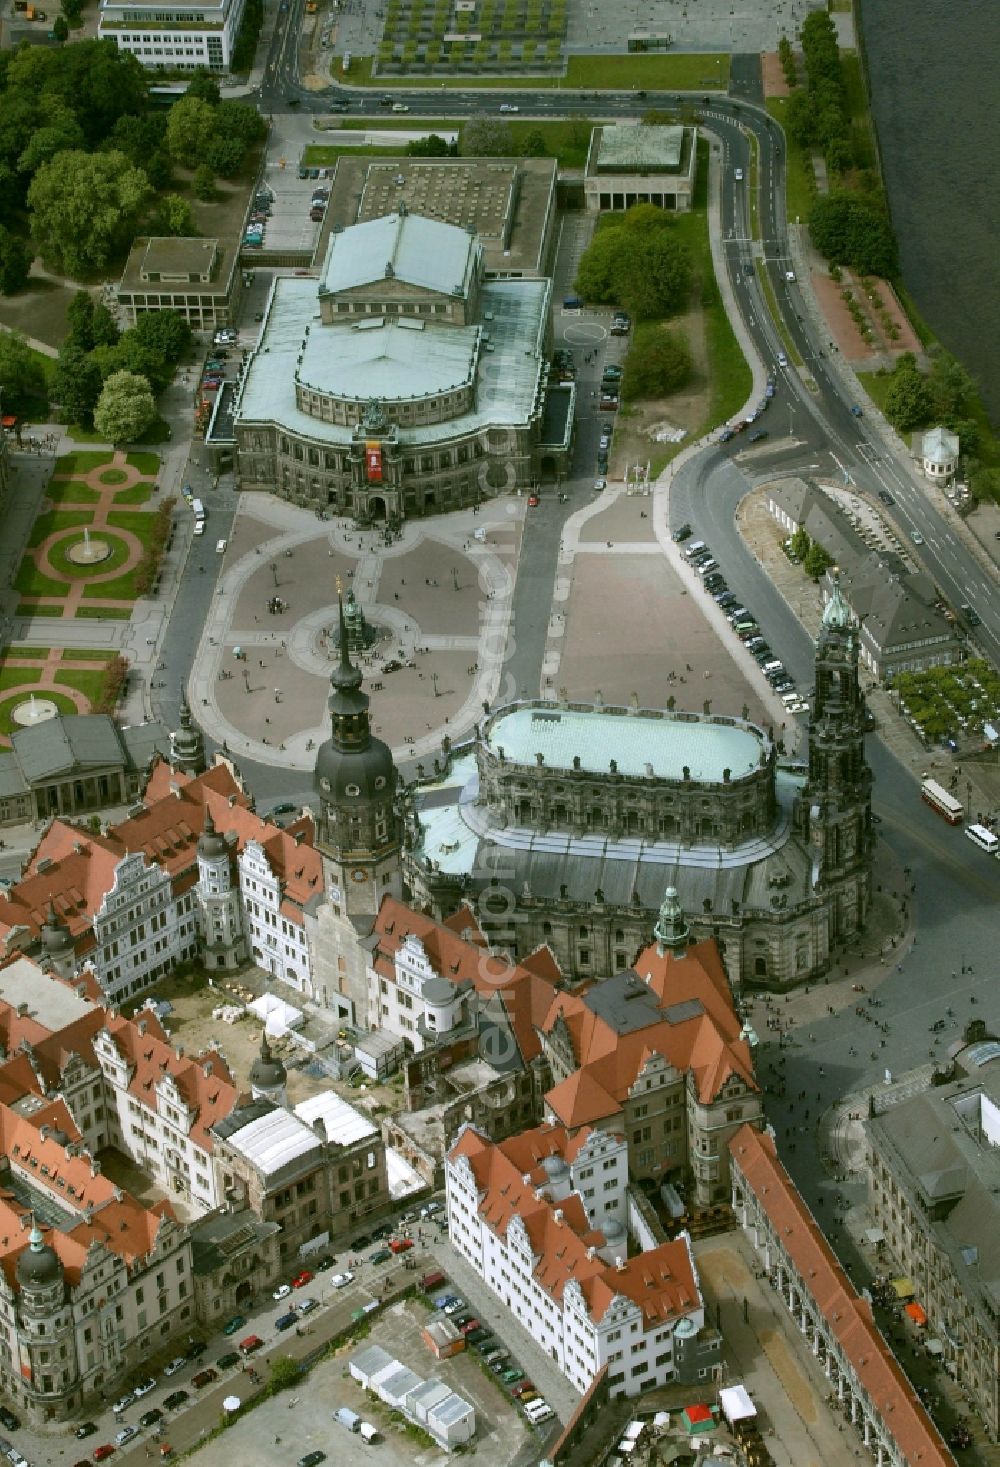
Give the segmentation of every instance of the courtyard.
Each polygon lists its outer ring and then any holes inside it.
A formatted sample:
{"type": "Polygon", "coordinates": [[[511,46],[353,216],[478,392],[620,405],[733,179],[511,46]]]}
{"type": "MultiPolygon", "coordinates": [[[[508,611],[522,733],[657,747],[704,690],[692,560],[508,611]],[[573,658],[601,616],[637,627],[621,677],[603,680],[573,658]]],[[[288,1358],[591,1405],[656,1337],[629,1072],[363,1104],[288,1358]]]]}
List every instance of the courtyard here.
{"type": "Polygon", "coordinates": [[[29,727],[56,713],[71,715],[113,710],[119,690],[122,670],[114,653],[97,649],[66,649],[10,645],[0,658],[0,748],[10,748],[10,735],[20,727],[29,727]]]}

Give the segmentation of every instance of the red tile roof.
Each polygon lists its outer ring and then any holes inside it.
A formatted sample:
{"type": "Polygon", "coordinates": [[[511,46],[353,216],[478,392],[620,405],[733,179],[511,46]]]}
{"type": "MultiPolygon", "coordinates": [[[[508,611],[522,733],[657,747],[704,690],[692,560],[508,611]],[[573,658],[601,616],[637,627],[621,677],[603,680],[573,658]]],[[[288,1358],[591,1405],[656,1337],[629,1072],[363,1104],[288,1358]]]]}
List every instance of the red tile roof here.
{"type": "Polygon", "coordinates": [[[907,1463],[914,1467],[954,1467],[955,1461],[874,1322],[870,1307],[856,1292],[780,1160],[772,1137],[744,1125],[729,1141],[730,1152],[751,1191],[770,1220],[775,1234],[853,1369],[859,1383],[907,1463]]]}
{"type": "Polygon", "coordinates": [[[567,1126],[586,1125],[618,1114],[636,1077],[655,1054],[661,1055],[681,1073],[693,1072],[702,1104],[711,1102],[734,1073],[751,1089],[756,1089],[749,1044],[744,1040],[718,949],[713,939],[694,945],[683,958],[658,953],[655,943],[640,954],[632,970],[656,996],[661,1011],[696,1000],[699,1007],[688,1017],[669,1016],[624,1034],[587,1004],[584,993],[556,993],[541,1027],[548,1034],[561,1022],[569,1032],[579,1069],[547,1092],[546,1101],[553,1113],[567,1126]]]}
{"type": "Polygon", "coordinates": [[[130,1070],[129,1093],[146,1106],[157,1109],[156,1086],[166,1073],[170,1075],[194,1117],[189,1134],[192,1141],[206,1151],[213,1150],[212,1126],[230,1114],[237,1104],[238,1092],[224,1058],[213,1049],[194,1057],[178,1056],[153,1012],[146,1010],[132,1020],[109,1014],[104,1025],[121,1055],[125,1058],[130,1070]]]}
{"type": "Polygon", "coordinates": [[[0,899],[0,944],[17,935],[19,928],[36,938],[46,918],[50,900],[76,940],[77,956],[84,956],[94,945],[91,922],[113,884],[116,865],[129,852],[139,852],[170,875],[177,896],[197,881],[197,846],[208,807],[218,832],[235,837],[237,851],[253,840],[260,842],[283,889],[282,915],[301,926],[303,905],[323,892],[322,859],[313,846],[313,822],[306,817],[285,831],[256,815],[228,767],[223,763],[194,778],[179,775],[162,764],[156,766],[146,791],[144,808],[102,835],[57,819],[43,835],[20,882],[0,899]]]}
{"type": "Polygon", "coordinates": [[[471,1127],[466,1128],[449,1153],[449,1159],[468,1158],[480,1193],[479,1212],[493,1233],[504,1237],[515,1215],[524,1222],[536,1260],[534,1279],[558,1302],[571,1279],[581,1284],[592,1318],[601,1320],[617,1294],[640,1306],[646,1323],[650,1328],[696,1309],[701,1303],[686,1242],[681,1239],[648,1251],[619,1268],[602,1260],[595,1250],[606,1245],[603,1233],[591,1229],[579,1193],[555,1202],[540,1193],[544,1183],[538,1169],[539,1158],[556,1151],[571,1158],[586,1138],[570,1138],[562,1127],[541,1126],[495,1145],[471,1127]]]}

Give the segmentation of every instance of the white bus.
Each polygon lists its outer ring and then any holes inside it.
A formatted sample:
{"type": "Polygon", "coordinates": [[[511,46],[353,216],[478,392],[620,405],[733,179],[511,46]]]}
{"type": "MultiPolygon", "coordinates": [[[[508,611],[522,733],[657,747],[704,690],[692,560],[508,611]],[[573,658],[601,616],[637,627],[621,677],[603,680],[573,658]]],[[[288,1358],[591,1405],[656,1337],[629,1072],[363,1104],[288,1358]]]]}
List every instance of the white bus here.
{"type": "Polygon", "coordinates": [[[951,824],[958,824],[963,821],[963,804],[933,779],[925,778],[921,786],[921,798],[951,824]]]}
{"type": "Polygon", "coordinates": [[[978,846],[989,854],[996,855],[1000,849],[1000,838],[985,827],[978,824],[970,824],[965,829],[966,836],[978,846]]]}

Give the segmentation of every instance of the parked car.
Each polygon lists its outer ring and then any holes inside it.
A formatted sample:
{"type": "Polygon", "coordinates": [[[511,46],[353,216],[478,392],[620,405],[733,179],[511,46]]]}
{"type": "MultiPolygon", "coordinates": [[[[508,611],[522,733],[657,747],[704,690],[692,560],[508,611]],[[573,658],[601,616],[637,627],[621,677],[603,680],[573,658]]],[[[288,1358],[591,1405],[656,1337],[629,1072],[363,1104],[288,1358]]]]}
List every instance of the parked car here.
{"type": "Polygon", "coordinates": [[[511,1393],[512,1397],[519,1399],[523,1399],[528,1393],[534,1391],[534,1387],[531,1381],[526,1379],[515,1386],[514,1390],[511,1393]]]}
{"type": "Polygon", "coordinates": [[[139,1416],[138,1423],[141,1428],[147,1429],[156,1425],[163,1419],[163,1412],[158,1408],[152,1408],[139,1416]]]}
{"type": "Polygon", "coordinates": [[[383,1247],[378,1249],[370,1255],[369,1262],[374,1265],[379,1265],[388,1261],[393,1257],[392,1249],[383,1247]]]}
{"type": "MultiPolygon", "coordinates": [[[[77,1425],[74,1433],[77,1439],[83,1439],[97,1433],[98,1428],[97,1424],[92,1421],[86,1421],[77,1425]]],[[[13,1430],[16,1427],[11,1427],[5,1420],[4,1425],[13,1430]]]]}
{"type": "Polygon", "coordinates": [[[488,1329],[480,1326],[466,1333],[466,1342],[478,1351],[481,1345],[490,1340],[492,1337],[488,1329]]]}
{"type": "Polygon", "coordinates": [[[414,1245],[412,1238],[407,1238],[394,1238],[390,1240],[389,1246],[392,1252],[397,1255],[412,1249],[414,1245]]]}
{"type": "Polygon", "coordinates": [[[124,1395],[114,1402],[112,1408],[114,1414],[119,1414],[124,1412],[132,1403],[134,1399],[134,1393],[128,1390],[124,1395]]]}
{"type": "Polygon", "coordinates": [[[298,1319],[298,1315],[296,1311],[292,1310],[280,1316],[275,1321],[275,1328],[277,1332],[284,1332],[296,1324],[298,1319]]]}
{"type": "Polygon", "coordinates": [[[450,1317],[460,1312],[467,1307],[465,1301],[459,1296],[451,1296],[450,1301],[444,1305],[444,1313],[450,1317]]]}
{"type": "Polygon", "coordinates": [[[352,1251],[360,1253],[369,1247],[373,1240],[368,1234],[362,1234],[357,1237],[351,1242],[350,1247],[352,1251]]]}
{"type": "Polygon", "coordinates": [[[93,1458],[95,1462],[101,1462],[113,1455],[115,1448],[109,1444],[102,1444],[95,1449],[93,1453],[93,1458]]]}
{"type": "Polygon", "coordinates": [[[293,1280],[293,1288],[300,1288],[305,1286],[312,1282],[314,1277],[313,1273],[309,1269],[304,1269],[293,1280]]]}
{"type": "Polygon", "coordinates": [[[332,1286],[337,1289],[344,1288],[353,1282],[354,1278],[353,1272],[349,1271],[344,1271],[334,1275],[331,1281],[332,1286]]]}
{"type": "MultiPolygon", "coordinates": [[[[329,1255],[325,1255],[316,1262],[316,1272],[325,1272],[335,1266],[336,1259],[329,1255]]],[[[298,807],[292,806],[293,811],[298,807]]],[[[281,807],[275,807],[280,809],[281,807]]]]}
{"type": "Polygon", "coordinates": [[[236,1314],[228,1320],[224,1326],[222,1331],[225,1336],[232,1336],[241,1328],[246,1324],[246,1318],[241,1314],[236,1314]]]}
{"type": "Polygon", "coordinates": [[[225,1371],[230,1369],[240,1362],[240,1357],[238,1352],[234,1351],[230,1351],[223,1354],[216,1362],[216,1367],[221,1371],[225,1371]]]}
{"type": "Polygon", "coordinates": [[[473,1317],[459,1326],[462,1333],[467,1337],[473,1332],[482,1328],[480,1321],[477,1318],[473,1317]]]}
{"type": "Polygon", "coordinates": [[[751,443],[762,441],[768,437],[768,430],[758,430],[749,435],[748,441],[751,443]]]}
{"type": "Polygon", "coordinates": [[[384,1224],[372,1230],[372,1241],[380,1242],[389,1239],[393,1234],[394,1229],[388,1224],[384,1224]]]}
{"type": "Polygon", "coordinates": [[[197,1361],[202,1357],[207,1349],[207,1342],[196,1339],[192,1339],[185,1350],[185,1359],[188,1361],[197,1361]]]}
{"type": "Polygon", "coordinates": [[[300,1317],[310,1314],[319,1307],[319,1300],[311,1296],[303,1299],[295,1306],[300,1317]]]}
{"type": "Polygon", "coordinates": [[[520,1381],[525,1378],[524,1372],[518,1368],[513,1368],[501,1372],[501,1380],[507,1385],[512,1385],[520,1381]]]}
{"type": "Polygon", "coordinates": [[[138,1429],[134,1426],[130,1425],[126,1425],[115,1435],[115,1446],[120,1448],[138,1436],[138,1429]]]}
{"type": "Polygon", "coordinates": [[[149,1377],[135,1385],[133,1389],[135,1398],[139,1399],[153,1391],[156,1387],[157,1383],[155,1377],[149,1377]]]}
{"type": "Polygon", "coordinates": [[[183,1389],[179,1389],[169,1394],[165,1399],[163,1403],[164,1407],[168,1410],[180,1409],[189,1399],[189,1392],[183,1389]]]}
{"type": "Polygon", "coordinates": [[[263,1341],[259,1335],[252,1334],[240,1342],[239,1349],[240,1353],[245,1356],[255,1352],[263,1346],[263,1341]]]}
{"type": "Polygon", "coordinates": [[[199,1390],[212,1383],[218,1379],[218,1374],[216,1370],[210,1367],[206,1367],[195,1374],[192,1379],[192,1383],[195,1388],[199,1390]]]}
{"type": "Polygon", "coordinates": [[[292,1290],[291,1286],[287,1283],[283,1283],[277,1287],[273,1292],[272,1297],[274,1301],[279,1302],[286,1298],[291,1294],[292,1290]]]}
{"type": "Polygon", "coordinates": [[[318,1464],[326,1460],[326,1454],[322,1450],[316,1449],[309,1452],[298,1459],[297,1467],[318,1467],[318,1464]]]}

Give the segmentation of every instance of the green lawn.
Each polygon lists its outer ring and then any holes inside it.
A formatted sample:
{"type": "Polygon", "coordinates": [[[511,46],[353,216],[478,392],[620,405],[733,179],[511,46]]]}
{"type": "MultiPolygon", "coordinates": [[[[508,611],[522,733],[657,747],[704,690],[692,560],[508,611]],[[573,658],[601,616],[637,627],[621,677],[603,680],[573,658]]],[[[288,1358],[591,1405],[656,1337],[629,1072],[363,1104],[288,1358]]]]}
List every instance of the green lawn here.
{"type": "MultiPolygon", "coordinates": [[[[14,695],[0,702],[0,733],[9,734],[17,730],[19,726],[13,722],[13,711],[21,702],[25,701],[25,694],[14,695]]],[[[76,714],[77,710],[75,702],[67,695],[47,688],[38,695],[54,702],[62,713],[70,715],[76,714]]]]}
{"type": "Polygon", "coordinates": [[[859,371],[856,375],[867,393],[880,410],[884,411],[885,399],[891,383],[890,373],[868,372],[859,371]]]}
{"type": "Polygon", "coordinates": [[[91,504],[99,502],[102,496],[99,491],[92,488],[85,484],[74,481],[65,482],[61,481],[51,481],[46,491],[47,496],[54,504],[91,504]]]}
{"type": "Polygon", "coordinates": [[[149,483],[140,483],[115,493],[114,500],[115,505],[138,505],[146,503],[153,495],[153,486],[149,483]]]}
{"type": "Polygon", "coordinates": [[[98,476],[101,483],[108,486],[120,485],[126,482],[129,476],[125,470],[119,467],[111,467],[101,472],[98,476]]]}
{"type": "Polygon", "coordinates": [[[92,584],[85,587],[83,594],[85,599],[94,599],[135,600],[137,596],[136,585],[136,570],[134,569],[110,580],[92,584]]]}
{"type": "Polygon", "coordinates": [[[76,619],[127,620],[131,617],[131,609],[124,607],[104,607],[80,605],[75,614],[76,619]]]}
{"type": "Polygon", "coordinates": [[[110,662],[117,654],[111,651],[96,649],[74,649],[63,651],[63,661],[110,662]]]}
{"type": "Polygon", "coordinates": [[[93,706],[100,701],[103,692],[105,673],[101,670],[75,670],[69,669],[59,672],[58,677],[59,682],[84,694],[93,706]]]}
{"type": "Polygon", "coordinates": [[[478,75],[471,79],[458,72],[404,77],[372,75],[372,57],[353,57],[350,73],[345,77],[340,68],[340,57],[331,64],[331,74],[337,81],[350,87],[375,87],[394,94],[401,89],[441,89],[443,83],[509,91],[565,88],[604,90],[651,89],[673,91],[726,90],[729,79],[729,55],[721,53],[675,53],[648,55],[570,55],[565,75],[525,76],[478,75]]]}
{"type": "Polygon", "coordinates": [[[36,517],[28,542],[29,547],[37,547],[50,535],[58,531],[90,525],[93,521],[93,512],[88,510],[59,510],[44,513],[36,517]]]}
{"type": "MultiPolygon", "coordinates": [[[[786,131],[787,168],[786,173],[786,210],[788,221],[805,220],[811,209],[814,196],[813,180],[807,165],[807,159],[801,148],[789,138],[786,131]]],[[[769,98],[766,104],[767,110],[783,127],[788,98],[769,98]]]]}
{"type": "MultiPolygon", "coordinates": [[[[557,121],[505,120],[509,124],[516,151],[520,151],[526,138],[532,133],[540,133],[545,140],[547,156],[556,158],[562,167],[581,167],[585,164],[594,122],[590,119],[570,119],[557,121]]],[[[352,154],[396,156],[405,151],[405,144],[395,147],[380,145],[355,146],[332,143],[308,145],[302,163],[311,166],[330,166],[339,156],[352,154]]],[[[339,130],[350,131],[413,129],[413,123],[395,118],[384,122],[367,119],[351,119],[344,122],[339,130]]],[[[438,118],[420,121],[421,130],[458,133],[460,149],[462,124],[460,119],[449,121],[438,118]]]]}
{"type": "Polygon", "coordinates": [[[397,157],[405,150],[401,147],[383,147],[371,145],[356,145],[308,144],[302,153],[302,163],[307,166],[333,166],[342,155],[370,157],[397,157]]]}
{"type": "Polygon", "coordinates": [[[95,429],[78,424],[66,426],[65,431],[68,437],[78,443],[102,443],[106,441],[103,435],[98,433],[95,429]]]}
{"type": "Polygon", "coordinates": [[[24,595],[65,597],[70,587],[65,583],[54,580],[41,572],[30,558],[25,557],[22,561],[14,581],[14,588],[24,595]]]}
{"type": "Polygon", "coordinates": [[[55,461],[53,472],[57,475],[81,473],[85,474],[95,469],[111,463],[113,454],[109,451],[102,452],[82,450],[72,452],[61,457],[55,461]]]}
{"type": "Polygon", "coordinates": [[[81,540],[77,537],[69,537],[54,544],[49,551],[48,561],[58,572],[75,581],[90,580],[95,576],[104,576],[126,562],[130,553],[130,548],[124,540],[102,529],[95,534],[95,538],[101,538],[110,546],[111,552],[109,557],[95,565],[76,565],[68,558],[68,551],[81,540]]]}
{"type": "Polygon", "coordinates": [[[153,514],[139,511],[121,510],[111,510],[108,515],[108,522],[111,526],[129,531],[137,537],[143,546],[148,548],[151,541],[157,517],[153,514]]]}
{"type": "Polygon", "coordinates": [[[11,688],[33,684],[37,682],[37,669],[27,668],[16,668],[0,664],[0,691],[5,691],[11,688]]]}
{"type": "Polygon", "coordinates": [[[17,646],[13,645],[7,648],[4,654],[5,660],[18,659],[33,659],[41,661],[47,658],[52,649],[30,647],[26,645],[17,646]]]}
{"type": "MultiPolygon", "coordinates": [[[[707,212],[708,144],[704,139],[699,142],[698,176],[693,211],[675,216],[675,227],[691,253],[696,275],[701,281],[701,300],[704,317],[710,388],[709,406],[704,423],[690,433],[688,441],[695,439],[732,416],[746,401],[752,387],[752,374],[733,331],[715,277],[709,240],[707,212]]],[[[684,445],[672,445],[663,462],[668,461],[684,445]]]]}
{"type": "MultiPolygon", "coordinates": [[[[18,603],[16,615],[27,618],[36,617],[62,617],[64,608],[60,605],[36,605],[29,603],[18,603]]],[[[59,593],[64,596],[66,587],[59,593]]],[[[17,589],[21,589],[18,585],[17,589]]]]}
{"type": "Polygon", "coordinates": [[[155,478],[159,470],[160,460],[157,454],[136,451],[126,454],[126,463],[148,477],[155,478]]]}

